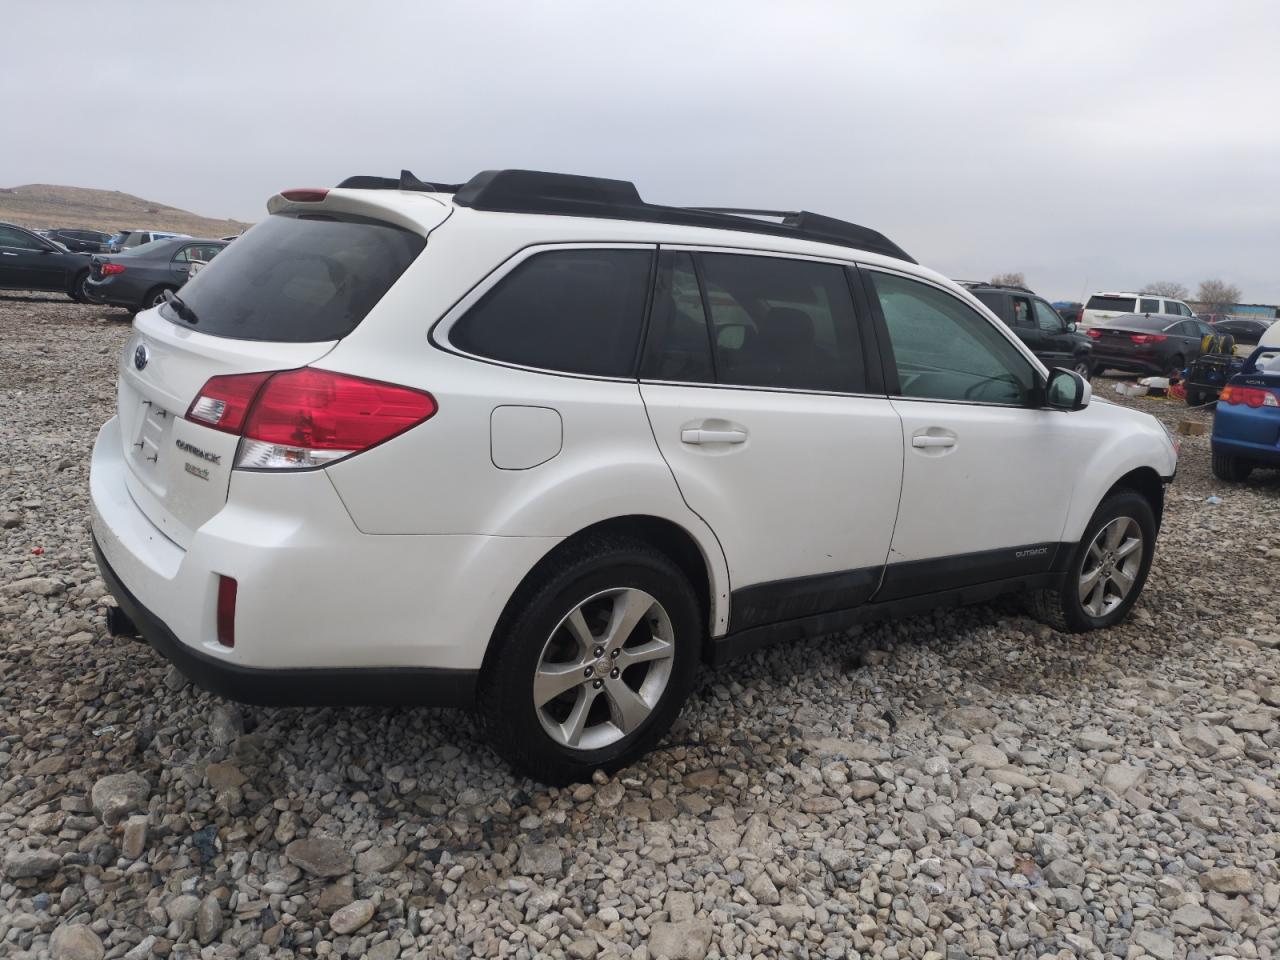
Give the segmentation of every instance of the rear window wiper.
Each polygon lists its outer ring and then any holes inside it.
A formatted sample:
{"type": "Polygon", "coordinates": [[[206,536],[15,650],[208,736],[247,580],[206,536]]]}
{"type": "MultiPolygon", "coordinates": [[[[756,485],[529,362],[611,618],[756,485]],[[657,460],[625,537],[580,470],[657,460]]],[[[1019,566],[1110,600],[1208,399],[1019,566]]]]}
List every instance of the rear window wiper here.
{"type": "Polygon", "coordinates": [[[178,315],[182,319],[193,325],[198,324],[198,318],[194,311],[172,290],[165,290],[163,296],[165,301],[178,315]]]}

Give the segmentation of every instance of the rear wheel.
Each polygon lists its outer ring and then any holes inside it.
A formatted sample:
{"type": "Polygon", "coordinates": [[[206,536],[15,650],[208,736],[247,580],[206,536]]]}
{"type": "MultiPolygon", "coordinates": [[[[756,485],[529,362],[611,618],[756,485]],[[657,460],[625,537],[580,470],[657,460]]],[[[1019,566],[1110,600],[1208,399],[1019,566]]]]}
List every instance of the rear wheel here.
{"type": "Polygon", "coordinates": [[[1089,380],[1091,376],[1091,366],[1087,359],[1077,358],[1073,363],[1071,369],[1076,373],[1086,380],[1089,380]]]}
{"type": "Polygon", "coordinates": [[[1111,626],[1126,616],[1141,593],[1151,565],[1156,537],[1156,525],[1153,511],[1146,498],[1131,490],[1120,490],[1110,495],[1100,504],[1075,550],[1059,583],[1031,593],[1030,604],[1033,615],[1056,628],[1068,632],[1082,632],[1111,626]]]}
{"type": "Polygon", "coordinates": [[[1177,376],[1181,375],[1185,367],[1185,358],[1180,354],[1175,354],[1169,361],[1165,374],[1167,376],[1177,376]]]}
{"type": "Polygon", "coordinates": [[[1253,469],[1253,464],[1249,461],[1237,456],[1213,451],[1211,460],[1212,470],[1217,479],[1229,482],[1241,482],[1246,481],[1253,469]]]}
{"type": "Polygon", "coordinates": [[[87,269],[76,274],[68,291],[69,297],[74,301],[82,303],[90,302],[85,286],[89,278],[90,274],[87,269]]]}
{"type": "Polygon", "coordinates": [[[689,692],[696,671],[703,634],[698,603],[688,580],[673,562],[645,542],[619,537],[592,539],[570,549],[533,576],[514,597],[498,627],[480,679],[477,707],[493,748],[524,773],[549,784],[588,779],[596,768],[614,770],[638,757],[669,729],[689,692]]]}
{"type": "Polygon", "coordinates": [[[1205,401],[1205,396],[1200,390],[1189,387],[1186,390],[1185,398],[1187,405],[1192,407],[1201,405],[1205,401]]]}

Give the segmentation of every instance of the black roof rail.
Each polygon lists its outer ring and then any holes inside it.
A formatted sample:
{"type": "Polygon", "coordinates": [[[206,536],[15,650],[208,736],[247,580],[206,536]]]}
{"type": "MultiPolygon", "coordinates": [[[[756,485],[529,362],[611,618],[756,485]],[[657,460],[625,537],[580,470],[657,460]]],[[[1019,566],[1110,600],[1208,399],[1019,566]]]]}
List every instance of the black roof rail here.
{"type": "Polygon", "coordinates": [[[869,228],[807,211],[750,211],[739,208],[729,209],[672,207],[646,203],[640,197],[635,185],[630,181],[513,169],[483,171],[456,190],[454,203],[484,211],[545,214],[664,223],[807,239],[873,252],[913,263],[914,259],[884,235],[869,228]],[[781,216],[780,224],[757,220],[754,216],[781,216]]]}

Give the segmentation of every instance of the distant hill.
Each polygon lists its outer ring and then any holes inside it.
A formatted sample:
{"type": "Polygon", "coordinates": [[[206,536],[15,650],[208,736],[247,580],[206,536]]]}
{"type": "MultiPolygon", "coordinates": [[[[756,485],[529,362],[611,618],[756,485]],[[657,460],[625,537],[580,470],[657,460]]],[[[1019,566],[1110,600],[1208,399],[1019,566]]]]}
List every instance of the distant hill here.
{"type": "Polygon", "coordinates": [[[87,228],[113,232],[123,229],[154,229],[183,233],[201,237],[220,237],[238,233],[251,225],[236,220],[207,218],[187,211],[116,191],[41,184],[30,184],[9,188],[0,188],[0,220],[35,229],[56,228],[87,228]]]}

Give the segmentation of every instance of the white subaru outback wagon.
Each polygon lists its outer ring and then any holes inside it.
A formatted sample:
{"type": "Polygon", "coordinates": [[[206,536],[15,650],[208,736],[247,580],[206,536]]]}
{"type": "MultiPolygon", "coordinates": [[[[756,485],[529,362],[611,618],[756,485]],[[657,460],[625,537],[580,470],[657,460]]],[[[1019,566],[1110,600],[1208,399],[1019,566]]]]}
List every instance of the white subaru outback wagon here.
{"type": "Polygon", "coordinates": [[[142,636],[200,686],[243,702],[286,704],[394,703],[476,707],[496,749],[522,770],[547,782],[565,782],[633,760],[670,727],[700,664],[853,623],[1024,591],[1040,615],[1067,631],[1106,627],[1128,614],[1147,578],[1176,449],[1155,418],[1091,399],[1088,383],[1068,370],[1048,370],[977,300],[873,230],[815,214],[672,207],[644,203],[630,182],[505,169],[455,185],[359,176],[333,189],[288,190],[270,199],[269,214],[163,305],[139,314],[119,366],[118,411],[96,439],[90,479],[96,559],[113,596],[112,631],[142,636]]]}

